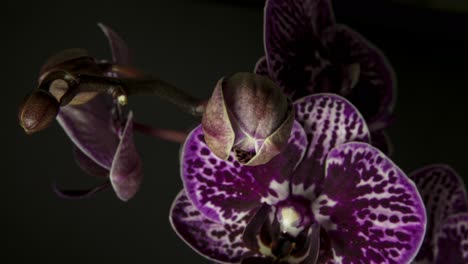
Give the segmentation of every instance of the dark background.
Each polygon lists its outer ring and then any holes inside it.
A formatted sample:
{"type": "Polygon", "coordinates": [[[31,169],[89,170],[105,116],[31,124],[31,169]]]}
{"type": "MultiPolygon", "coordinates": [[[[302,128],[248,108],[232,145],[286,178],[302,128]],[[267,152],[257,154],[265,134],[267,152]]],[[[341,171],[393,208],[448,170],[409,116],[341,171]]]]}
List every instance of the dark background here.
{"type": "MultiPolygon", "coordinates": [[[[263,51],[262,37],[263,17],[262,1],[114,1],[68,1],[3,2],[2,57],[7,62],[2,64],[2,110],[3,114],[2,135],[2,222],[0,258],[2,263],[209,263],[187,247],[173,232],[168,221],[168,213],[171,202],[182,186],[179,175],[178,157],[179,145],[136,134],[136,143],[144,163],[145,177],[141,190],[134,199],[126,203],[119,201],[111,190],[85,200],[62,200],[51,191],[51,183],[56,180],[62,187],[89,187],[98,181],[79,170],[72,157],[70,141],[56,123],[47,130],[32,136],[25,135],[17,121],[17,105],[24,95],[35,86],[39,68],[46,58],[61,49],[75,47],[85,48],[98,58],[110,58],[106,40],[95,22],[106,23],[122,35],[134,52],[137,66],[200,97],[208,97],[217,80],[224,75],[240,71],[251,71],[263,51]]],[[[351,25],[383,50],[395,68],[398,80],[397,121],[389,130],[395,146],[394,160],[406,173],[429,163],[449,163],[468,181],[466,109],[467,71],[468,18],[466,14],[392,4],[385,2],[336,0],[334,4],[337,21],[351,25]]],[[[137,120],[163,127],[186,129],[196,125],[196,120],[157,98],[139,97],[129,99],[137,120]]]]}

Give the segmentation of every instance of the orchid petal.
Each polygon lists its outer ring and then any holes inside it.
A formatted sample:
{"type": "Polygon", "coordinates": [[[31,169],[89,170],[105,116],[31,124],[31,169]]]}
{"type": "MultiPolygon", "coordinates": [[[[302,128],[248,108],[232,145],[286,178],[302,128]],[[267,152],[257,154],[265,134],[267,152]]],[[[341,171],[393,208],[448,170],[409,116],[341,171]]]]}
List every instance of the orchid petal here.
{"type": "Polygon", "coordinates": [[[420,193],[426,207],[427,218],[428,222],[425,238],[420,251],[415,259],[417,261],[434,263],[435,257],[433,252],[437,245],[437,235],[446,218],[454,214],[468,211],[468,203],[467,196],[462,179],[451,167],[441,164],[434,164],[422,168],[410,174],[410,178],[414,181],[420,193]]]}
{"type": "Polygon", "coordinates": [[[254,69],[254,73],[260,75],[269,77],[268,68],[268,64],[265,56],[262,56],[257,62],[254,69]]]}
{"type": "Polygon", "coordinates": [[[113,118],[111,114],[110,105],[106,100],[105,95],[100,95],[84,104],[74,106],[70,105],[62,107],[57,117],[58,122],[75,145],[87,156],[99,165],[108,170],[110,170],[113,158],[119,142],[118,138],[111,128],[113,118]]]}
{"type": "Polygon", "coordinates": [[[249,249],[245,247],[242,241],[242,233],[247,223],[248,215],[238,222],[233,224],[223,223],[217,223],[206,217],[191,202],[183,190],[176,197],[171,209],[170,218],[171,225],[175,231],[184,242],[201,255],[213,261],[228,263],[239,263],[243,257],[251,253],[249,249]]]}
{"type": "Polygon", "coordinates": [[[93,176],[102,177],[108,177],[109,175],[109,170],[106,169],[101,166],[95,162],[86,155],[78,148],[74,145],[73,150],[74,158],[79,167],[88,174],[93,176]]]}
{"type": "Polygon", "coordinates": [[[270,75],[274,81],[282,87],[287,94],[292,95],[299,89],[309,90],[305,94],[313,92],[313,87],[309,87],[311,74],[324,67],[325,61],[324,59],[325,53],[319,37],[322,31],[327,27],[335,23],[329,0],[308,0],[304,1],[294,0],[270,0],[266,2],[265,11],[265,22],[264,26],[265,38],[265,49],[270,75]]]}
{"type": "Polygon", "coordinates": [[[327,232],[331,242],[335,261],[339,263],[409,263],[418,252],[424,236],[426,221],[424,205],[414,183],[389,159],[377,149],[365,143],[352,142],[335,147],[327,156],[325,181],[323,192],[314,202],[313,207],[315,218],[327,232]]]}
{"type": "Polygon", "coordinates": [[[125,42],[114,30],[107,26],[99,22],[98,25],[105,35],[109,43],[111,50],[112,56],[112,60],[114,63],[126,65],[132,65],[132,54],[130,50],[125,42]]]}
{"type": "Polygon", "coordinates": [[[113,187],[117,195],[121,200],[126,201],[133,197],[139,188],[143,175],[141,161],[133,140],[133,116],[132,112],[129,112],[124,129],[122,133],[120,141],[114,157],[110,171],[110,179],[113,187]]]}
{"type": "MultiPolygon", "coordinates": [[[[350,81],[346,83],[342,84],[349,87],[336,87],[333,91],[328,90],[327,92],[340,93],[341,89],[347,90],[346,94],[341,94],[349,99],[363,115],[369,123],[387,117],[393,110],[396,92],[395,91],[395,76],[392,68],[388,61],[381,51],[361,35],[345,25],[337,24],[327,29],[322,36],[323,42],[330,55],[331,65],[336,66],[358,65],[359,69],[359,74],[354,82],[350,81]]],[[[348,77],[345,74],[342,81],[346,82],[348,77]]]]}
{"type": "Polygon", "coordinates": [[[468,213],[462,213],[449,216],[441,226],[441,228],[436,238],[437,244],[436,243],[435,254],[436,258],[434,264],[443,264],[447,263],[454,264],[461,264],[468,263],[468,213]]]}
{"type": "Polygon", "coordinates": [[[293,170],[304,155],[307,142],[304,131],[299,124],[295,121],[288,143],[283,152],[275,157],[268,163],[256,166],[245,166],[236,161],[233,153],[225,160],[220,159],[213,153],[209,149],[205,142],[202,128],[199,126],[190,133],[183,147],[182,156],[181,174],[187,194],[197,208],[210,219],[214,221],[220,221],[235,222],[242,218],[246,212],[258,206],[263,202],[273,204],[280,200],[285,200],[289,192],[289,178],[293,170]]]}
{"type": "Polygon", "coordinates": [[[47,60],[43,65],[40,70],[40,72],[39,76],[40,76],[47,71],[51,69],[56,67],[61,64],[68,61],[86,57],[90,57],[90,56],[87,50],[76,48],[71,48],[73,49],[69,49],[63,50],[55,54],[49,58],[47,60]]]}
{"type": "Polygon", "coordinates": [[[336,146],[351,141],[357,141],[370,142],[369,131],[363,118],[354,106],[345,99],[339,96],[331,94],[314,94],[298,100],[294,103],[296,114],[296,119],[303,127],[307,135],[309,143],[307,154],[296,171],[293,177],[293,193],[301,194],[313,200],[314,197],[310,190],[315,188],[315,192],[319,191],[325,173],[324,169],[325,159],[329,151],[336,146]]]}

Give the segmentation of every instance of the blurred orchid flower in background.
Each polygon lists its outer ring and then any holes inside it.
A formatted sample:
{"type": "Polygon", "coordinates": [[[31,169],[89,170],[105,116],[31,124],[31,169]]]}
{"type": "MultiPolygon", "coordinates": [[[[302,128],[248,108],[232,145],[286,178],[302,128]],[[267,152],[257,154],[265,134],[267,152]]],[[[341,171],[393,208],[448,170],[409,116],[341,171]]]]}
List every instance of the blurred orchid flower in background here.
{"type": "Polygon", "coordinates": [[[427,215],[427,228],[424,240],[419,253],[416,257],[414,263],[443,264],[441,263],[459,264],[468,263],[468,200],[466,190],[463,182],[457,172],[447,165],[437,164],[433,164],[420,169],[410,174],[410,178],[414,180],[417,186],[426,207],[427,215]]]}
{"type": "Polygon", "coordinates": [[[331,261],[347,263],[371,262],[380,263],[409,263],[419,250],[425,231],[426,219],[424,206],[414,183],[384,154],[369,144],[370,134],[364,119],[354,106],[342,97],[331,94],[317,94],[304,97],[294,103],[295,121],[286,148],[268,163],[256,166],[245,166],[236,161],[232,152],[227,160],[220,159],[210,151],[204,139],[204,133],[200,126],[194,129],[183,146],[181,158],[181,170],[184,189],[177,197],[171,209],[170,221],[174,229],[185,242],[201,255],[211,260],[224,263],[317,263],[327,263],[331,261]]]}
{"type": "MultiPolygon", "coordinates": [[[[87,197],[99,191],[111,186],[120,200],[126,201],[133,197],[138,190],[142,177],[142,165],[133,141],[133,113],[123,108],[122,102],[115,101],[111,95],[101,94],[92,91],[80,93],[73,97],[67,105],[61,107],[56,119],[74,144],[75,160],[84,171],[92,175],[101,176],[107,179],[103,184],[88,190],[60,190],[56,187],[56,192],[63,197],[74,198],[87,197]]],[[[47,73],[59,70],[66,70],[75,74],[86,73],[97,75],[114,77],[122,74],[121,72],[113,71],[108,62],[98,61],[88,55],[86,51],[78,49],[72,49],[63,51],[49,59],[41,70],[41,78],[40,82],[47,78],[47,73]]],[[[103,24],[99,24],[109,41],[113,59],[112,64],[131,65],[130,52],[125,43],[113,30],[103,24]]],[[[69,87],[68,83],[61,79],[51,81],[49,88],[50,92],[59,102],[69,87]]]]}
{"type": "Polygon", "coordinates": [[[388,154],[392,152],[392,146],[383,129],[392,122],[392,116],[395,100],[395,76],[392,68],[381,51],[361,35],[352,29],[344,25],[336,24],[330,0],[267,0],[265,5],[264,22],[264,34],[265,56],[258,61],[255,69],[256,73],[268,76],[274,80],[291,98],[297,99],[309,94],[322,92],[335,93],[345,97],[353,103],[362,114],[368,124],[371,131],[372,144],[388,154]]]}

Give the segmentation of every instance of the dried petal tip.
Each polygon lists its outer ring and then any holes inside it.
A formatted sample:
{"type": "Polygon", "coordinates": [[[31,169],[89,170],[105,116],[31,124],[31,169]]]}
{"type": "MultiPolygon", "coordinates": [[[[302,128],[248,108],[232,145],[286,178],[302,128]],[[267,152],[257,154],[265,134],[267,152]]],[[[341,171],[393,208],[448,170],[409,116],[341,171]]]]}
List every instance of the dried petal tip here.
{"type": "Polygon", "coordinates": [[[20,105],[18,113],[18,117],[20,125],[22,126],[27,134],[31,134],[44,129],[50,125],[57,115],[59,111],[59,103],[53,95],[48,92],[44,90],[36,89],[31,92],[23,101],[20,105]]]}
{"type": "Polygon", "coordinates": [[[205,138],[207,144],[215,155],[222,159],[226,159],[233,150],[239,162],[248,165],[259,165],[267,162],[279,153],[287,142],[294,121],[292,108],[292,104],[278,86],[268,78],[251,73],[237,73],[229,77],[222,79],[217,83],[212,96],[208,102],[202,121],[205,138]]]}

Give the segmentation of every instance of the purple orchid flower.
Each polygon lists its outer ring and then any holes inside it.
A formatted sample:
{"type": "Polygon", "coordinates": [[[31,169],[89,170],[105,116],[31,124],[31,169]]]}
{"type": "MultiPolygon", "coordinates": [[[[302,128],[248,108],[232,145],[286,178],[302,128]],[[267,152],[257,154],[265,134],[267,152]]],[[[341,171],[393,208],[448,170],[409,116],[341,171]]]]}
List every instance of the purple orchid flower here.
{"type": "Polygon", "coordinates": [[[387,136],[383,130],[392,120],[391,115],[393,111],[395,99],[395,78],[392,68],[381,51],[361,35],[352,29],[344,25],[335,23],[333,11],[329,0],[267,0],[265,7],[264,20],[264,34],[265,56],[258,61],[255,69],[256,73],[269,76],[290,96],[295,100],[309,94],[323,92],[340,94],[352,102],[363,115],[368,124],[372,134],[372,144],[386,153],[392,153],[392,148],[387,136]]]}
{"type": "MultiPolygon", "coordinates": [[[[125,111],[120,104],[114,101],[107,95],[99,95],[95,93],[87,96],[93,98],[82,104],[70,104],[61,108],[57,120],[74,144],[75,159],[80,167],[89,174],[108,178],[105,183],[97,187],[86,190],[55,190],[60,196],[71,198],[78,198],[87,197],[111,185],[119,199],[126,201],[133,197],[138,190],[142,177],[142,165],[133,141],[133,115],[131,111],[125,111]]],[[[113,58],[113,63],[127,65],[131,63],[129,50],[123,40],[111,29],[103,24],[99,24],[110,44],[113,58]]],[[[43,70],[60,64],[61,61],[67,61],[77,57],[83,57],[83,52],[75,50],[69,50],[61,57],[57,57],[51,62],[47,63],[43,70]]],[[[108,71],[103,73],[110,77],[119,76],[118,72],[108,71]]],[[[99,62],[103,64],[107,62],[99,62]]]]}
{"type": "Polygon", "coordinates": [[[362,116],[345,98],[331,94],[308,95],[294,103],[296,120],[285,149],[268,163],[256,166],[244,166],[237,161],[232,154],[225,160],[218,159],[207,147],[201,126],[195,128],[188,137],[182,149],[181,174],[185,189],[176,198],[171,210],[170,221],[177,234],[198,253],[210,260],[223,263],[409,263],[417,253],[425,232],[426,219],[424,206],[414,183],[387,157],[377,149],[369,145],[370,133],[362,116]]]}
{"type": "Polygon", "coordinates": [[[414,263],[421,263],[438,264],[442,263],[459,264],[468,263],[468,199],[464,184],[457,172],[447,165],[436,164],[422,168],[410,174],[410,178],[414,180],[419,190],[426,207],[427,213],[427,231],[423,243],[419,252],[415,259],[414,263]]]}

